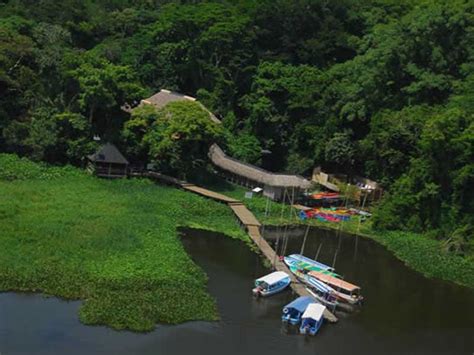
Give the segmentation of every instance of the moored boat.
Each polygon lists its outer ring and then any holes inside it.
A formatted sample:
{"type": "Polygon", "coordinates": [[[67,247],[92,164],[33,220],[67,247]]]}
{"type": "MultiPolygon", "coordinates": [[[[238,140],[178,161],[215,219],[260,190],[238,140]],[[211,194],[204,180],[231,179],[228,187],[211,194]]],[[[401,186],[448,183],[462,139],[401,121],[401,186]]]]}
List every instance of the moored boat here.
{"type": "Polygon", "coordinates": [[[324,305],[328,308],[334,311],[335,310],[351,313],[355,311],[355,305],[339,301],[334,294],[322,294],[312,287],[308,286],[306,289],[310,295],[314,297],[318,302],[324,305]]]}
{"type": "Polygon", "coordinates": [[[301,296],[291,302],[284,307],[283,310],[282,320],[284,323],[288,323],[293,325],[297,325],[301,322],[301,318],[308,305],[315,302],[313,298],[309,296],[301,296]]]}
{"type": "Polygon", "coordinates": [[[340,301],[338,295],[338,291],[334,290],[332,287],[317,279],[308,274],[307,270],[301,270],[294,267],[290,267],[290,271],[302,282],[307,286],[306,288],[309,293],[319,302],[332,310],[336,309],[347,312],[354,312],[354,305],[350,304],[345,301],[340,301]]]}
{"type": "MultiPolygon", "coordinates": [[[[308,274],[311,270],[305,269],[296,264],[293,265],[288,267],[291,272],[298,278],[304,281],[304,280],[308,274]]],[[[337,274],[329,271],[317,271],[325,275],[328,275],[336,278],[340,278],[341,277],[337,274]]]]}
{"type": "Polygon", "coordinates": [[[316,279],[306,274],[305,277],[302,281],[307,285],[307,290],[314,298],[327,307],[331,309],[335,309],[338,305],[338,303],[334,291],[331,287],[316,279]]]}
{"type": "Polygon", "coordinates": [[[287,257],[287,258],[292,259],[301,263],[302,263],[308,267],[314,267],[319,269],[320,270],[325,270],[333,272],[336,271],[331,267],[322,263],[309,258],[304,256],[300,254],[292,254],[287,257]]]}
{"type": "Polygon", "coordinates": [[[363,297],[360,293],[361,289],[359,286],[355,285],[343,280],[320,272],[315,271],[311,271],[307,274],[324,283],[332,288],[336,297],[338,301],[346,302],[354,305],[359,304],[363,301],[363,297]]]}
{"type": "Polygon", "coordinates": [[[324,305],[319,304],[315,303],[310,303],[307,307],[301,318],[302,318],[300,328],[299,330],[301,334],[310,335],[315,335],[319,330],[322,324],[324,319],[323,315],[326,308],[324,305]]]}
{"type": "Polygon", "coordinates": [[[260,278],[255,281],[255,287],[252,291],[253,295],[266,297],[274,294],[280,292],[290,285],[291,280],[288,274],[284,272],[280,271],[276,271],[260,278]]]}
{"type": "MultiPolygon", "coordinates": [[[[284,262],[294,274],[296,270],[303,272],[316,271],[335,277],[341,277],[333,271],[335,270],[327,266],[316,261],[312,260],[314,262],[310,263],[301,260],[301,258],[296,258],[293,256],[298,254],[292,254],[294,255],[287,256],[283,258],[284,262]]],[[[312,259],[307,259],[310,260],[312,259]]]]}

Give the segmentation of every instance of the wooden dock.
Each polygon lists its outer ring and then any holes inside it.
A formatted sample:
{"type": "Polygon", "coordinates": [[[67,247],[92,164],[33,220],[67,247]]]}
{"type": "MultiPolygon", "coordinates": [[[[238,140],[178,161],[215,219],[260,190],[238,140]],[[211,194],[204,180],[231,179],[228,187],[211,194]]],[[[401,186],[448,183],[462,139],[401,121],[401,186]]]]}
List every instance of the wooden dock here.
{"type": "MultiPolygon", "coordinates": [[[[222,194],[191,184],[187,182],[158,173],[152,172],[147,172],[140,175],[152,178],[161,181],[165,183],[174,185],[183,189],[220,202],[225,203],[231,208],[240,222],[245,228],[249,236],[265,257],[268,259],[275,270],[282,271],[288,274],[291,279],[291,286],[294,292],[300,296],[310,296],[304,285],[300,282],[288,268],[284,262],[282,262],[276,253],[260,233],[260,228],[261,224],[253,214],[241,201],[234,199],[222,194]]],[[[337,317],[326,308],[324,316],[329,322],[334,323],[338,321],[337,317]]]]}
{"type": "MultiPolygon", "coordinates": [[[[259,228],[256,226],[248,226],[247,231],[249,235],[265,257],[270,261],[275,270],[282,271],[286,273],[290,276],[291,282],[291,287],[295,293],[301,296],[311,296],[304,285],[302,284],[288,268],[285,263],[281,261],[279,257],[268,243],[261,235],[259,228]]],[[[327,309],[326,308],[324,315],[325,319],[332,323],[336,323],[338,320],[336,316],[327,309]]]]}
{"type": "Polygon", "coordinates": [[[192,184],[186,183],[181,185],[182,188],[186,190],[218,201],[230,204],[231,203],[239,203],[241,202],[235,199],[234,199],[222,194],[202,188],[192,184]]]}

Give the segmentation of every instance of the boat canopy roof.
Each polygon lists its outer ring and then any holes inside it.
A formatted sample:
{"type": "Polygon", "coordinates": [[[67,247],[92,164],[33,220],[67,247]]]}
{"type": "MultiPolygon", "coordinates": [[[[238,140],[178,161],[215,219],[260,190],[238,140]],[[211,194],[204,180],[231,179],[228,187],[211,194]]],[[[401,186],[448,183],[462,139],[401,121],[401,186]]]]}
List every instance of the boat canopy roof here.
{"type": "Polygon", "coordinates": [[[360,287],[356,285],[352,284],[341,279],[336,278],[329,275],[327,275],[317,271],[310,271],[309,275],[314,277],[323,282],[328,284],[333,287],[337,289],[338,288],[345,290],[349,292],[352,292],[356,290],[360,290],[360,287]]]}
{"type": "Polygon", "coordinates": [[[325,293],[329,293],[335,290],[323,282],[318,280],[317,278],[309,276],[307,279],[309,284],[316,288],[319,291],[325,293]]]}
{"type": "Polygon", "coordinates": [[[312,264],[317,267],[323,270],[334,271],[334,268],[314,260],[306,257],[300,254],[293,254],[288,257],[305,263],[312,264]]]}
{"type": "Polygon", "coordinates": [[[268,284],[269,285],[271,285],[280,281],[284,280],[284,279],[289,277],[290,276],[286,273],[281,271],[278,271],[271,273],[260,278],[255,281],[258,282],[264,282],[268,284]]]}
{"type": "Polygon", "coordinates": [[[318,322],[320,321],[326,308],[324,305],[316,303],[312,303],[307,306],[307,307],[305,311],[302,316],[303,320],[305,318],[310,318],[315,320],[318,322]]]}
{"type": "Polygon", "coordinates": [[[285,306],[284,309],[294,309],[300,312],[304,312],[309,303],[314,303],[315,301],[312,297],[308,296],[302,296],[294,300],[285,306]]]}

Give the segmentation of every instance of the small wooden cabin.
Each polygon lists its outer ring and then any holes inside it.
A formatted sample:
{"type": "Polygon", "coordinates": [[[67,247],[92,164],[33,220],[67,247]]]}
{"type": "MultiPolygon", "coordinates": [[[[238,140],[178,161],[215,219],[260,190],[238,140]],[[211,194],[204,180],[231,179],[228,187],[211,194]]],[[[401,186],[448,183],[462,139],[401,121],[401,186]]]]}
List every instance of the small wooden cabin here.
{"type": "Polygon", "coordinates": [[[116,146],[110,143],[107,143],[98,149],[96,153],[88,156],[88,165],[87,167],[89,171],[99,177],[114,178],[122,178],[127,177],[128,167],[129,163],[125,157],[121,153],[116,146]]]}

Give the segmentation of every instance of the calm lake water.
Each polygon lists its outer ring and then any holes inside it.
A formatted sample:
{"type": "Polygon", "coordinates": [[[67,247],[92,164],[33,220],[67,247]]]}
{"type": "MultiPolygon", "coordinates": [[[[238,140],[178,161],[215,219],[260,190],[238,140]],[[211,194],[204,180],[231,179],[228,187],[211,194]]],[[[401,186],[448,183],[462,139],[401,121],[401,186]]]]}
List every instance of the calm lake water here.
{"type": "MultiPolygon", "coordinates": [[[[359,284],[367,301],[359,312],[351,314],[339,314],[339,324],[325,324],[316,338],[307,338],[286,331],[280,324],[281,307],[294,298],[289,291],[266,299],[254,300],[249,292],[254,279],[268,272],[263,266],[260,258],[241,243],[218,234],[193,230],[184,231],[183,244],[195,261],[209,276],[209,292],[216,298],[222,319],[218,322],[191,322],[175,326],[158,325],[155,331],[145,334],[114,331],[105,327],[91,327],[80,324],[76,315],[81,302],[68,302],[40,296],[9,293],[0,294],[0,351],[2,355],[17,354],[280,354],[474,354],[474,292],[450,283],[427,279],[406,267],[378,244],[368,240],[316,229],[311,231],[305,246],[305,255],[313,258],[321,244],[319,259],[331,265],[337,248],[336,270],[348,280],[359,284]]],[[[287,254],[300,251],[303,231],[293,230],[287,244],[287,254]]],[[[281,231],[267,229],[267,236],[270,241],[281,231]]]]}

